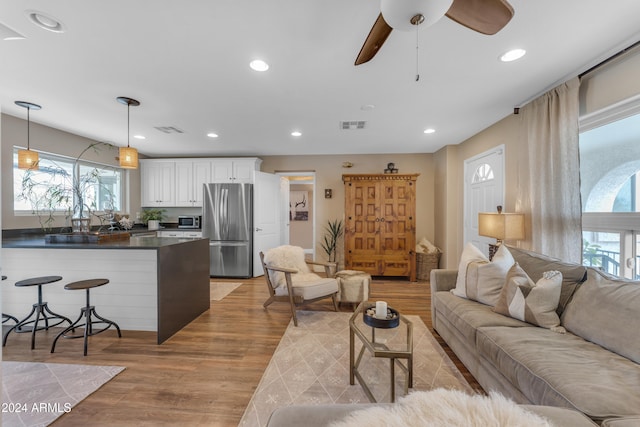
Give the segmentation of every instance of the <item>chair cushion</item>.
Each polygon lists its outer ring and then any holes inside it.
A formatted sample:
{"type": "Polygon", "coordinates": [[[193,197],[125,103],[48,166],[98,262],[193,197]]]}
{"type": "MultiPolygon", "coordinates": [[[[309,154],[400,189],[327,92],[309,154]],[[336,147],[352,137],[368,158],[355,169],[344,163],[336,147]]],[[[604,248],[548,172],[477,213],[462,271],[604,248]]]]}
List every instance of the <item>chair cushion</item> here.
{"type": "MultiPolygon", "coordinates": [[[[293,287],[293,295],[301,297],[305,300],[309,300],[327,296],[338,291],[338,283],[336,279],[332,278],[320,278],[314,281],[310,281],[294,282],[293,287]]],[[[277,288],[275,291],[277,296],[288,295],[287,291],[286,287],[277,288]]]]}

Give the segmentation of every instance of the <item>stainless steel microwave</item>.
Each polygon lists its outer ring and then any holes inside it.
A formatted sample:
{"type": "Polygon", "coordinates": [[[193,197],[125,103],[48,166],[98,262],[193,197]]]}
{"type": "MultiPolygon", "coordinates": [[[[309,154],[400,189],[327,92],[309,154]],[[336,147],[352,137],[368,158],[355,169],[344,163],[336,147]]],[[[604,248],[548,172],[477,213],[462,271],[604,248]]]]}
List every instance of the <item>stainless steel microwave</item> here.
{"type": "Polygon", "coordinates": [[[201,216],[188,216],[182,215],[178,217],[178,228],[183,229],[201,229],[201,216]]]}

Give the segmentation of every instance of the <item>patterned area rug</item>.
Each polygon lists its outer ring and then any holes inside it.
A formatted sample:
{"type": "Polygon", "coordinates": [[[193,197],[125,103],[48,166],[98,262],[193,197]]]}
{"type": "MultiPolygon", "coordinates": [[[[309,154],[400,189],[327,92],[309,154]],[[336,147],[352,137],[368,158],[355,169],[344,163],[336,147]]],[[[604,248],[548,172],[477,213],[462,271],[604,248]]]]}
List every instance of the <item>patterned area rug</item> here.
{"type": "Polygon", "coordinates": [[[210,290],[211,300],[220,301],[238,287],[243,284],[239,282],[210,282],[210,290]]]}
{"type": "MultiPolygon", "coordinates": [[[[271,360],[240,422],[241,426],[265,426],[273,409],[277,407],[298,404],[367,403],[368,399],[356,378],[356,385],[349,385],[349,319],[352,313],[298,311],[298,328],[290,323],[271,360]]],[[[473,391],[464,378],[436,341],[418,316],[406,316],[413,324],[414,356],[414,379],[413,390],[429,390],[437,388],[457,389],[472,393],[473,391]]],[[[379,402],[390,401],[388,391],[390,387],[389,359],[371,357],[366,350],[359,369],[379,402]]],[[[403,396],[406,374],[396,367],[396,398],[403,396]]],[[[361,346],[356,336],[356,357],[361,346]]]]}
{"type": "Polygon", "coordinates": [[[65,364],[36,363],[28,362],[12,362],[2,361],[2,401],[3,405],[2,426],[6,427],[23,426],[47,426],[65,413],[72,411],[74,406],[105,384],[125,369],[125,367],[65,364]]]}

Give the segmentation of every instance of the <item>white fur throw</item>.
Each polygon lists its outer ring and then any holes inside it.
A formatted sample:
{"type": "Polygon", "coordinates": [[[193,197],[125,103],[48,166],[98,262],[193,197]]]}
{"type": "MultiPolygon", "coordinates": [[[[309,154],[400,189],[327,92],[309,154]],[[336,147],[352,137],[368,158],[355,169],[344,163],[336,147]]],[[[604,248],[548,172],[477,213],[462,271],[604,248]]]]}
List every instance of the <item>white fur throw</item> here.
{"type": "MultiPolygon", "coordinates": [[[[264,260],[266,264],[278,267],[294,269],[299,271],[292,275],[292,282],[295,283],[314,281],[320,279],[320,276],[311,272],[305,260],[305,256],[304,251],[301,247],[288,245],[284,245],[268,250],[264,255],[264,260]]],[[[274,288],[286,287],[286,281],[284,273],[270,271],[270,279],[274,288]]]]}
{"type": "Polygon", "coordinates": [[[414,392],[401,399],[396,403],[389,406],[377,406],[353,412],[341,421],[333,423],[330,427],[473,427],[552,427],[549,421],[537,415],[527,411],[499,393],[493,392],[489,396],[471,395],[456,390],[436,389],[428,392],[414,392]]]}

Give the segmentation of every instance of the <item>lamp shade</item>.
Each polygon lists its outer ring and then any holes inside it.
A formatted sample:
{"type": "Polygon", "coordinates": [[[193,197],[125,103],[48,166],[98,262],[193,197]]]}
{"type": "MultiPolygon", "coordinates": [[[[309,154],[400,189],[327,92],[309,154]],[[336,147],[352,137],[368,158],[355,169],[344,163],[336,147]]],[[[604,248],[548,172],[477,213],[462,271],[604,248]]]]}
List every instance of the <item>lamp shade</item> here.
{"type": "Polygon", "coordinates": [[[38,170],[39,168],[38,164],[39,160],[39,156],[37,152],[26,149],[18,150],[18,168],[23,169],[38,170]]]}
{"type": "Polygon", "coordinates": [[[138,169],[138,153],[135,148],[127,147],[119,147],[119,163],[122,168],[131,169],[138,169]]]}
{"type": "Polygon", "coordinates": [[[519,240],[524,239],[525,235],[524,226],[524,214],[520,213],[478,213],[478,233],[482,236],[495,238],[498,240],[519,240]]]}
{"type": "Polygon", "coordinates": [[[411,23],[411,19],[416,15],[420,14],[424,17],[424,21],[420,25],[421,28],[430,26],[442,18],[452,5],[453,0],[381,0],[381,12],[386,22],[394,29],[404,31],[415,31],[416,26],[411,23]]]}

